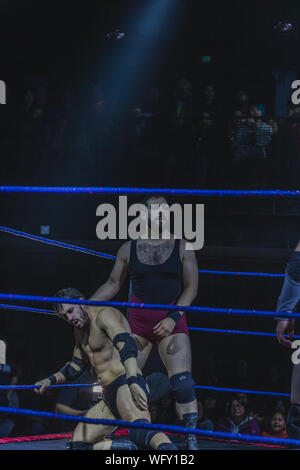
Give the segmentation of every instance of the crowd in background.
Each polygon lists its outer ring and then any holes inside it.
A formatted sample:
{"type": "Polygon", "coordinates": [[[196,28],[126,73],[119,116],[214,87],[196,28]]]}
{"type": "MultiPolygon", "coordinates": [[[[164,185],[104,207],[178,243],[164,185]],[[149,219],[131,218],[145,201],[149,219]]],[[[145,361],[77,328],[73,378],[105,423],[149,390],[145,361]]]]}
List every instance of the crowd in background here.
{"type": "Polygon", "coordinates": [[[246,89],[238,89],[230,96],[226,96],[226,89],[218,88],[212,83],[194,84],[190,78],[183,74],[173,85],[151,84],[129,102],[119,104],[99,86],[90,87],[90,94],[67,88],[56,93],[47,84],[42,87],[28,87],[24,92],[10,119],[2,129],[9,129],[0,136],[2,156],[11,167],[7,174],[11,181],[30,184],[83,184],[94,183],[99,185],[118,184],[125,180],[135,184],[138,177],[144,183],[174,187],[235,187],[239,188],[287,186],[291,188],[296,187],[297,172],[300,168],[300,106],[287,103],[287,117],[276,118],[256,96],[250,96],[246,89]]]}

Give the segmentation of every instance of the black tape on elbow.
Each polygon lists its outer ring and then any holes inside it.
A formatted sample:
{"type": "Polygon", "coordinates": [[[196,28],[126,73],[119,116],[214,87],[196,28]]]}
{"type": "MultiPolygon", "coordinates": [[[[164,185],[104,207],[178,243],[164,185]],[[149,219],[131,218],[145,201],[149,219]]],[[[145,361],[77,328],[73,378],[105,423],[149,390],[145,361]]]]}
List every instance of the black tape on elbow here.
{"type": "Polygon", "coordinates": [[[135,341],[130,333],[121,333],[116,335],[113,339],[113,343],[116,348],[117,348],[117,343],[119,342],[123,342],[124,344],[121,350],[119,350],[120,358],[122,363],[123,363],[128,359],[133,357],[136,358],[138,354],[138,349],[136,344],[135,341]]]}
{"type": "Polygon", "coordinates": [[[86,368],[86,367],[85,363],[81,360],[75,357],[73,357],[71,361],[72,362],[80,367],[79,371],[76,369],[69,363],[62,368],[61,368],[59,372],[63,374],[67,381],[72,381],[78,378],[82,375],[86,368]]]}

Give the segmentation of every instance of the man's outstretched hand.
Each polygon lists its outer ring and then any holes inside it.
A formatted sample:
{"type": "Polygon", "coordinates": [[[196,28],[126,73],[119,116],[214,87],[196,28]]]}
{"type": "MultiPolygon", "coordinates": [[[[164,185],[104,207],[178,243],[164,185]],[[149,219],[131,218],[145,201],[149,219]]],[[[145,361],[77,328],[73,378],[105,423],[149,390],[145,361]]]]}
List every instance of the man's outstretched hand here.
{"type": "Polygon", "coordinates": [[[282,345],[288,348],[291,348],[294,336],[294,328],[295,320],[293,319],[289,319],[285,320],[279,320],[277,324],[277,330],[276,328],[277,338],[278,342],[282,345]],[[285,336],[286,334],[288,337],[287,339],[285,336]]]}

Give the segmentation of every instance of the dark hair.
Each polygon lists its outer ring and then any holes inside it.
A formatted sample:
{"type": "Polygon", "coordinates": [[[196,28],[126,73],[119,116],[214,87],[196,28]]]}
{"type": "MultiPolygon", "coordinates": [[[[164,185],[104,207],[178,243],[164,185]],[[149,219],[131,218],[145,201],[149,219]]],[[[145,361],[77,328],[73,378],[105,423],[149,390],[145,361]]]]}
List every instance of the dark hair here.
{"type": "MultiPolygon", "coordinates": [[[[76,289],[74,288],[65,288],[60,290],[54,295],[54,296],[58,298],[64,298],[77,299],[81,298],[85,299],[86,297],[76,289]]],[[[54,305],[54,309],[59,316],[60,313],[62,303],[55,303],[54,305]]]]}
{"type": "Polygon", "coordinates": [[[169,204],[168,200],[166,196],[162,194],[148,194],[144,196],[141,202],[142,205],[143,203],[146,207],[148,201],[154,199],[156,200],[161,198],[165,199],[168,205],[170,205],[169,204]]]}
{"type": "Polygon", "coordinates": [[[239,396],[235,395],[233,395],[230,399],[227,404],[227,412],[228,416],[230,413],[230,409],[232,405],[233,401],[237,401],[239,404],[245,408],[245,413],[246,415],[249,411],[249,402],[244,398],[240,398],[239,396]]]}

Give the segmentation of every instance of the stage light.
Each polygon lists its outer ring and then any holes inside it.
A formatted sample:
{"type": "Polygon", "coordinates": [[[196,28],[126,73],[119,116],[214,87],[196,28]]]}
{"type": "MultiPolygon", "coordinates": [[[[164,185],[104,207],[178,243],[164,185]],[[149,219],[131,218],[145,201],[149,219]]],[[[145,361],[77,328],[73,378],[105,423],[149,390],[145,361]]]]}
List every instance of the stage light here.
{"type": "Polygon", "coordinates": [[[124,39],[126,35],[124,34],[126,33],[121,32],[120,29],[116,29],[106,34],[106,38],[109,40],[113,40],[116,41],[122,39],[124,39]]]}
{"type": "Polygon", "coordinates": [[[293,24],[287,21],[278,21],[274,26],[273,28],[275,32],[282,33],[287,34],[285,33],[290,33],[294,31],[294,27],[293,24]]]}

